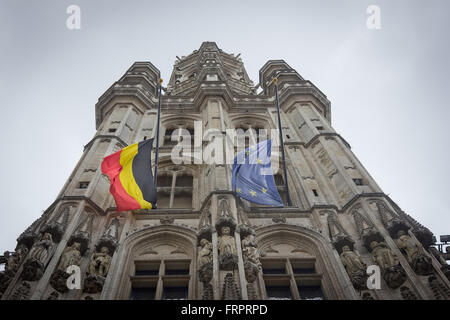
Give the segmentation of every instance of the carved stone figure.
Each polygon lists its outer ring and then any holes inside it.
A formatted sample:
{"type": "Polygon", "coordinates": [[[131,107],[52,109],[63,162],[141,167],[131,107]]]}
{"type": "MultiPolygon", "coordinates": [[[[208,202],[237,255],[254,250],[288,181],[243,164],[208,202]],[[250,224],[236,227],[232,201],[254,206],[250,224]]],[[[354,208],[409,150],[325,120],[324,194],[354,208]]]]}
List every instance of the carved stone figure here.
{"type": "Polygon", "coordinates": [[[83,291],[90,293],[97,293],[102,291],[103,287],[111,262],[112,258],[109,249],[106,247],[101,247],[100,252],[96,252],[92,255],[89,266],[88,275],[85,279],[84,284],[83,291]]]}
{"type": "Polygon", "coordinates": [[[376,241],[372,241],[370,245],[372,249],[372,253],[373,261],[379,265],[381,269],[386,269],[390,267],[398,265],[398,260],[396,256],[392,250],[383,242],[380,243],[376,241]]]}
{"type": "Polygon", "coordinates": [[[111,257],[109,253],[109,249],[106,247],[102,247],[100,251],[101,252],[97,252],[92,255],[89,267],[89,274],[93,276],[97,276],[106,277],[107,274],[109,269],[112,257],[111,257]]]}
{"type": "Polygon", "coordinates": [[[80,243],[76,242],[75,242],[70,246],[66,247],[63,253],[59,264],[58,269],[64,272],[66,272],[67,268],[72,265],[76,265],[79,266],[81,260],[80,247],[81,247],[80,243]]]}
{"type": "Polygon", "coordinates": [[[30,258],[25,263],[23,267],[23,270],[21,275],[24,280],[31,281],[36,281],[40,279],[43,275],[44,269],[45,268],[43,264],[38,260],[30,258]]]}
{"type": "Polygon", "coordinates": [[[30,259],[33,259],[38,261],[44,265],[47,263],[48,259],[51,255],[53,252],[54,246],[55,246],[50,233],[45,233],[40,241],[36,242],[32,248],[30,254],[30,259]]]}
{"type": "Polygon", "coordinates": [[[15,253],[16,253],[17,260],[19,263],[23,261],[23,260],[26,256],[29,250],[28,249],[25,244],[19,244],[16,249],[15,253]]]}
{"type": "Polygon", "coordinates": [[[420,275],[427,275],[431,273],[433,269],[431,261],[431,258],[426,255],[422,245],[418,243],[402,230],[397,232],[398,239],[395,241],[400,250],[405,253],[408,261],[416,273],[420,275]]]}
{"type": "Polygon", "coordinates": [[[235,241],[234,237],[230,235],[230,229],[228,226],[224,226],[223,228],[222,226],[221,233],[222,233],[218,240],[218,247],[220,254],[224,255],[225,254],[236,254],[236,248],[235,241]]]}
{"type": "Polygon", "coordinates": [[[397,257],[391,249],[383,242],[372,241],[370,245],[372,252],[372,257],[374,262],[380,266],[382,273],[383,278],[386,282],[390,288],[395,289],[402,285],[406,280],[406,273],[402,267],[399,263],[397,257]]]}
{"type": "Polygon", "coordinates": [[[242,241],[242,250],[244,261],[248,261],[254,264],[259,268],[261,267],[260,256],[257,247],[254,235],[250,234],[249,233],[242,241]]]}
{"type": "Polygon", "coordinates": [[[219,205],[219,215],[222,216],[230,216],[230,211],[231,211],[228,203],[226,199],[221,199],[219,205]]]}
{"type": "Polygon", "coordinates": [[[5,251],[3,256],[6,262],[5,265],[5,270],[7,273],[14,274],[17,272],[19,265],[20,262],[17,253],[13,252],[5,251]]]}
{"type": "Polygon", "coordinates": [[[343,263],[347,271],[351,274],[352,274],[362,269],[364,270],[366,269],[366,265],[362,262],[361,258],[354,252],[350,250],[349,246],[344,246],[342,249],[343,251],[340,256],[341,260],[343,263]]]}
{"type": "Polygon", "coordinates": [[[212,260],[212,252],[213,248],[211,243],[206,239],[201,239],[200,244],[202,247],[198,254],[197,263],[199,268],[203,265],[211,262],[212,260]]]}
{"type": "Polygon", "coordinates": [[[351,251],[349,246],[345,245],[342,249],[342,254],[341,252],[340,258],[355,288],[361,290],[366,288],[367,277],[366,269],[366,265],[362,261],[360,257],[353,251],[351,251]]]}
{"type": "Polygon", "coordinates": [[[221,235],[218,240],[219,259],[219,263],[220,267],[224,270],[233,270],[237,265],[236,245],[234,237],[230,235],[230,227],[226,226],[221,227],[221,235]]]}
{"type": "Polygon", "coordinates": [[[80,250],[81,246],[79,242],[74,242],[71,246],[67,246],[64,250],[61,257],[57,270],[53,274],[50,280],[51,286],[60,293],[64,293],[68,291],[67,284],[66,285],[67,280],[70,275],[66,271],[69,266],[74,265],[79,266],[81,261],[81,255],[80,250]]]}

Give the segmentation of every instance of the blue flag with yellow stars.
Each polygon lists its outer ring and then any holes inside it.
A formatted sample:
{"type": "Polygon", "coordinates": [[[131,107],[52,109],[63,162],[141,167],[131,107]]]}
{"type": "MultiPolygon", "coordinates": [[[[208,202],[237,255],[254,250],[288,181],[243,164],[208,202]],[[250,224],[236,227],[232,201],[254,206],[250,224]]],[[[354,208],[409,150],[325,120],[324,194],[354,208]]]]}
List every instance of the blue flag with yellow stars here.
{"type": "Polygon", "coordinates": [[[242,198],[257,204],[273,206],[284,206],[276,187],[271,166],[271,149],[272,139],[263,141],[244,150],[238,153],[234,160],[232,171],[232,188],[235,193],[242,198]]]}

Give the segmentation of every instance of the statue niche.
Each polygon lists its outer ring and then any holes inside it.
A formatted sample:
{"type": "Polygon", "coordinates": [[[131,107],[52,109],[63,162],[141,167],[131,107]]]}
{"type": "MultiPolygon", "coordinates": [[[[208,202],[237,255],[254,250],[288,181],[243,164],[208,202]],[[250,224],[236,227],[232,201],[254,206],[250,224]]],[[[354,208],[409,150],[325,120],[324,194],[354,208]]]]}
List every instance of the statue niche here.
{"type": "Polygon", "coordinates": [[[200,240],[201,249],[199,251],[197,259],[197,267],[199,279],[203,285],[203,292],[202,296],[203,300],[214,300],[213,294],[213,290],[212,286],[210,282],[213,276],[213,261],[212,263],[213,248],[212,243],[208,239],[204,238],[200,240]]]}
{"type": "Polygon", "coordinates": [[[386,282],[390,288],[395,289],[402,285],[406,280],[406,274],[404,270],[400,264],[397,257],[393,251],[383,242],[372,241],[370,245],[372,252],[372,258],[375,263],[380,266],[383,278],[386,282]]]}
{"type": "Polygon", "coordinates": [[[95,252],[92,256],[89,265],[89,270],[87,274],[88,275],[84,283],[84,287],[83,291],[89,293],[97,293],[102,291],[105,280],[109,270],[112,258],[109,249],[106,247],[102,247],[99,252],[95,252]]]}
{"type": "Polygon", "coordinates": [[[403,230],[399,230],[397,234],[397,239],[395,240],[398,247],[405,255],[409,263],[415,272],[419,275],[428,275],[432,273],[433,268],[431,258],[425,254],[425,251],[422,245],[414,240],[403,230]]]}
{"type": "Polygon", "coordinates": [[[350,249],[349,245],[345,245],[342,249],[342,253],[340,254],[340,258],[347,272],[354,287],[359,290],[363,290],[367,288],[367,273],[366,271],[367,267],[361,259],[359,255],[350,249]]]}
{"type": "Polygon", "coordinates": [[[22,275],[23,280],[34,281],[39,280],[42,276],[44,271],[47,264],[54,252],[56,246],[50,233],[44,233],[41,239],[34,244],[30,251],[29,259],[26,261],[22,275]]]}
{"type": "Polygon", "coordinates": [[[219,205],[219,211],[220,217],[218,218],[215,226],[219,236],[218,239],[219,265],[222,270],[233,270],[237,268],[237,263],[238,261],[236,252],[237,252],[234,234],[236,227],[236,223],[231,215],[231,211],[230,207],[226,198],[221,198],[219,205]]]}
{"type": "Polygon", "coordinates": [[[236,245],[234,237],[229,234],[231,230],[229,226],[223,226],[220,230],[220,235],[218,239],[219,260],[219,264],[222,270],[232,270],[236,268],[237,264],[236,245]]]}
{"type": "Polygon", "coordinates": [[[82,256],[80,252],[81,248],[81,244],[75,241],[74,243],[66,247],[63,252],[57,269],[53,274],[50,280],[50,283],[54,289],[61,293],[64,293],[68,291],[68,288],[66,283],[67,279],[70,275],[70,274],[66,272],[67,268],[72,265],[79,266],[81,261],[81,256],[82,256]]]}

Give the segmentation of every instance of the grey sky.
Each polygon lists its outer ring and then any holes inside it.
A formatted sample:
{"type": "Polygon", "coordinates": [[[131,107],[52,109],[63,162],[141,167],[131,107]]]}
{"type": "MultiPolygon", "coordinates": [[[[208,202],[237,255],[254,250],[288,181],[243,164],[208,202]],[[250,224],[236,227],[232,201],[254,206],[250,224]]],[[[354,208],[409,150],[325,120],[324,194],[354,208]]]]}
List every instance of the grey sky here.
{"type": "Polygon", "coordinates": [[[332,102],[332,125],[350,144],[354,152],[381,187],[403,209],[438,235],[450,233],[449,142],[450,130],[447,123],[450,117],[447,96],[450,91],[450,39],[450,1],[422,1],[340,0],[318,1],[124,1],[62,0],[46,1],[0,0],[0,79],[2,156],[0,160],[1,195],[0,252],[14,249],[17,236],[37,218],[54,200],[82,153],[83,147],[95,133],[94,106],[99,96],[136,61],[150,61],[160,70],[164,79],[168,81],[176,55],[188,55],[204,41],[215,41],[226,53],[241,53],[247,71],[254,82],[258,83],[258,71],[268,59],[282,59],[321,89],[332,102]],[[367,30],[366,25],[366,9],[371,3],[381,7],[381,30],[367,30]],[[81,30],[67,30],[66,25],[66,9],[72,3],[81,7],[81,30]]]}

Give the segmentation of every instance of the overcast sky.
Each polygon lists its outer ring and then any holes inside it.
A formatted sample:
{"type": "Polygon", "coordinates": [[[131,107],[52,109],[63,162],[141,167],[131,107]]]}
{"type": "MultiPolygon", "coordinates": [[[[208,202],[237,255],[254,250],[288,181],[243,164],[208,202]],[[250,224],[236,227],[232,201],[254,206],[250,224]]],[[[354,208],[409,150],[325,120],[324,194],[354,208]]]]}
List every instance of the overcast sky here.
{"type": "Polygon", "coordinates": [[[167,84],[176,56],[188,55],[204,41],[215,41],[226,53],[240,53],[249,76],[258,84],[258,71],[268,59],[282,59],[322,90],[331,102],[333,127],[351,144],[353,151],[384,191],[405,211],[430,228],[436,235],[450,234],[449,155],[449,127],[450,109],[448,104],[450,63],[450,1],[353,0],[305,1],[213,1],[136,1],[62,0],[46,1],[0,0],[0,90],[2,154],[0,161],[1,195],[0,252],[14,249],[17,236],[37,218],[54,200],[82,154],[83,148],[95,133],[94,106],[99,96],[136,61],[151,61],[160,71],[167,84]],[[67,8],[71,3],[81,7],[81,30],[66,29],[67,8]],[[366,8],[373,3],[381,8],[381,30],[368,30],[366,8]]]}

